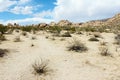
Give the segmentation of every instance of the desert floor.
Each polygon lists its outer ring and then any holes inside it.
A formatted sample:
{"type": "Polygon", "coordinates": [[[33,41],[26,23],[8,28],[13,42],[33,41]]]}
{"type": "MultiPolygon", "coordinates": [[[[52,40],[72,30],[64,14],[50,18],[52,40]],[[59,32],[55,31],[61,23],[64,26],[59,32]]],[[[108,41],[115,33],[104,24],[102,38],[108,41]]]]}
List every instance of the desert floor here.
{"type": "Polygon", "coordinates": [[[81,34],[83,35],[77,34],[72,34],[72,37],[67,38],[59,37],[54,37],[55,40],[54,41],[52,36],[51,38],[51,34],[45,32],[40,32],[36,34],[32,34],[28,33],[28,36],[23,36],[19,34],[21,33],[15,33],[15,32],[12,34],[6,34],[7,41],[5,41],[1,42],[0,47],[0,48],[4,49],[8,49],[9,51],[5,57],[0,58],[0,80],[120,80],[120,49],[118,48],[117,47],[117,52],[116,49],[117,45],[112,43],[114,43],[114,40],[115,34],[111,33],[101,33],[102,38],[99,38],[99,42],[91,42],[87,40],[93,35],[87,35],[87,33],[81,34]],[[83,52],[81,53],[72,51],[68,51],[67,48],[70,44],[70,40],[71,42],[73,38],[77,38],[78,39],[88,47],[88,51],[87,52],[83,52]],[[49,74],[47,75],[35,75],[34,72],[32,65],[36,62],[41,62],[41,60],[46,62],[48,63],[48,67],[50,70],[49,74]],[[100,55],[99,48],[100,44],[100,40],[101,41],[105,41],[107,43],[106,47],[107,46],[112,56],[104,56],[100,55]],[[14,39],[17,35],[20,35],[21,41],[22,42],[15,42],[13,41],[14,39]],[[32,40],[31,37],[34,36],[37,38],[34,40],[32,40]],[[50,36],[47,40],[46,36],[50,36]],[[31,45],[34,44],[34,45],[32,48],[31,45]],[[62,38],[63,40],[63,41],[61,40],[62,38]]]}

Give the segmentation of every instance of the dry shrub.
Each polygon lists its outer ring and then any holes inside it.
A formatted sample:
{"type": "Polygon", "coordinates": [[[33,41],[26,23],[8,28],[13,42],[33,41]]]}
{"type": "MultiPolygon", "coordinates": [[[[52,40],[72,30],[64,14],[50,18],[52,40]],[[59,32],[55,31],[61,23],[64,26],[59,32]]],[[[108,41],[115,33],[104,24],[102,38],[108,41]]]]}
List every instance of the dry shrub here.
{"type": "Polygon", "coordinates": [[[6,49],[0,49],[0,57],[4,57],[7,53],[8,52],[10,52],[6,49]]]}
{"type": "Polygon", "coordinates": [[[32,40],[36,40],[37,39],[36,36],[32,36],[31,38],[32,40]]]}
{"type": "Polygon", "coordinates": [[[107,44],[107,42],[102,41],[101,43],[100,41],[100,46],[106,46],[107,44]]]}
{"type": "Polygon", "coordinates": [[[66,32],[60,36],[64,37],[72,37],[70,33],[71,32],[66,32]]]}
{"type": "Polygon", "coordinates": [[[120,45],[120,33],[116,35],[115,38],[115,44],[116,44],[120,45]]]}
{"type": "Polygon", "coordinates": [[[65,38],[61,38],[60,41],[65,41],[65,38]]]}
{"type": "Polygon", "coordinates": [[[100,50],[100,54],[103,56],[107,56],[111,55],[108,48],[106,47],[100,47],[99,50],[100,50]]]}
{"type": "Polygon", "coordinates": [[[41,61],[35,61],[35,62],[32,66],[34,70],[33,72],[35,75],[44,76],[50,75],[53,70],[49,68],[51,67],[48,66],[48,60],[44,61],[43,62],[41,58],[41,61]]]}
{"type": "Polygon", "coordinates": [[[47,39],[50,37],[48,36],[44,37],[47,39]]]}
{"type": "Polygon", "coordinates": [[[0,41],[4,41],[7,40],[3,34],[0,34],[0,41]]]}
{"type": "Polygon", "coordinates": [[[21,42],[20,36],[16,36],[14,39],[14,42],[21,42]]]}
{"type": "Polygon", "coordinates": [[[78,40],[74,39],[73,40],[68,47],[68,51],[83,52],[88,50],[88,49],[85,45],[78,40]]]}

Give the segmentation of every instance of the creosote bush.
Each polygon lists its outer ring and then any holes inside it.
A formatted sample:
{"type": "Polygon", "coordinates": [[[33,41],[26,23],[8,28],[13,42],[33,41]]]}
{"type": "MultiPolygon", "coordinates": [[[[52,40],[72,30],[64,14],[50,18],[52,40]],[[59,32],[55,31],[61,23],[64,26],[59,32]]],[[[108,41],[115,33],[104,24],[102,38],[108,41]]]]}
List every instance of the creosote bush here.
{"type": "Polygon", "coordinates": [[[99,41],[97,38],[93,37],[88,40],[90,41],[99,41]]]}
{"type": "Polygon", "coordinates": [[[0,57],[4,57],[7,53],[8,52],[10,52],[6,49],[0,49],[0,57]]]}
{"type": "Polygon", "coordinates": [[[78,40],[74,39],[73,38],[73,43],[72,41],[68,47],[68,51],[83,52],[88,50],[88,49],[85,45],[78,40]]]}
{"type": "Polygon", "coordinates": [[[37,63],[35,60],[35,62],[32,66],[34,70],[33,73],[36,75],[41,75],[39,76],[43,75],[42,76],[50,75],[51,74],[51,70],[52,72],[53,70],[49,68],[48,64],[48,60],[44,61],[41,60],[41,62],[38,61],[37,63]]]}
{"type": "Polygon", "coordinates": [[[71,32],[66,32],[60,36],[64,37],[72,37],[70,33],[71,32]]]}

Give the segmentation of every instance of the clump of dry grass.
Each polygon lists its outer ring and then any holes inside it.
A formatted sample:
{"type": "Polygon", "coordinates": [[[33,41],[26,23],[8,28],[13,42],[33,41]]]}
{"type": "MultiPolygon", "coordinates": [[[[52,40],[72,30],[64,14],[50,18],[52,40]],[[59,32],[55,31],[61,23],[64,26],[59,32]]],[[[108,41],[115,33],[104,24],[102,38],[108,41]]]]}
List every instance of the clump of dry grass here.
{"type": "Polygon", "coordinates": [[[0,34],[0,41],[4,41],[7,40],[6,37],[2,34],[0,34]]]}
{"type": "Polygon", "coordinates": [[[53,38],[49,38],[54,41],[55,39],[56,41],[55,37],[51,37],[53,38]]]}
{"type": "Polygon", "coordinates": [[[65,41],[65,38],[61,38],[60,41],[65,41]]]}
{"type": "Polygon", "coordinates": [[[14,39],[14,42],[21,42],[20,36],[16,36],[14,39]]]}
{"type": "Polygon", "coordinates": [[[93,33],[94,37],[98,38],[102,38],[101,37],[100,33],[94,33],[94,35],[93,33]]]}
{"type": "Polygon", "coordinates": [[[101,43],[100,41],[100,46],[106,46],[107,44],[107,42],[102,41],[101,43]]]}
{"type": "Polygon", "coordinates": [[[0,49],[0,57],[4,57],[7,53],[8,52],[10,52],[6,49],[0,49]]]}
{"type": "Polygon", "coordinates": [[[37,39],[36,36],[32,36],[31,38],[32,40],[36,40],[37,39]]]}
{"type": "Polygon", "coordinates": [[[44,37],[47,39],[50,37],[48,36],[44,37]]]}
{"type": "Polygon", "coordinates": [[[50,75],[53,70],[49,68],[48,64],[48,60],[44,61],[43,62],[41,58],[41,61],[37,61],[39,62],[35,61],[35,62],[32,66],[34,70],[33,72],[36,76],[37,75],[43,76],[50,75]]]}
{"type": "Polygon", "coordinates": [[[108,48],[106,47],[99,47],[100,53],[102,56],[110,56],[111,55],[108,48]]]}
{"type": "Polygon", "coordinates": [[[83,52],[88,50],[88,49],[85,45],[78,40],[74,39],[73,40],[68,47],[68,51],[83,52]]]}
{"type": "Polygon", "coordinates": [[[117,34],[115,37],[115,44],[116,44],[120,45],[120,34],[117,34]]]}

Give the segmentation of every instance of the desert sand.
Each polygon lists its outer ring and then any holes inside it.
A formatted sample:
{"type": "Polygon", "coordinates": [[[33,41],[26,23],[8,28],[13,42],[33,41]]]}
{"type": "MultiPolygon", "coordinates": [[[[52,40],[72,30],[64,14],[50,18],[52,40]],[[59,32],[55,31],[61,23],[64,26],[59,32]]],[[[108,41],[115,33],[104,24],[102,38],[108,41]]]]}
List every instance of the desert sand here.
{"type": "Polygon", "coordinates": [[[6,34],[7,41],[2,41],[0,45],[0,48],[9,50],[9,54],[8,52],[7,55],[2,58],[0,58],[0,80],[120,80],[120,51],[118,47],[116,52],[116,49],[117,45],[113,44],[115,35],[114,33],[101,33],[102,38],[99,38],[100,41],[97,41],[99,42],[91,42],[87,40],[93,35],[86,35],[89,33],[85,32],[82,35],[78,34],[72,34],[72,37],[66,38],[58,37],[54,37],[55,40],[53,40],[51,34],[41,31],[39,33],[35,34],[28,33],[28,36],[24,36],[19,33],[14,32],[11,34],[6,34]],[[46,61],[48,63],[48,67],[52,70],[49,75],[34,75],[34,71],[32,65],[33,64],[36,62],[40,62],[41,60],[42,58],[42,61],[46,61]],[[67,46],[71,45],[70,44],[69,42],[72,41],[73,38],[77,38],[78,39],[88,47],[88,51],[80,53],[79,52],[69,51],[67,50],[67,46]],[[108,48],[112,56],[104,56],[100,55],[99,50],[100,42],[103,41],[107,43],[106,45],[108,48]],[[13,41],[16,35],[17,37],[19,34],[21,41],[19,42],[15,42],[13,41]],[[31,37],[34,36],[37,38],[34,40],[32,40],[31,37]],[[50,36],[49,37],[47,40],[46,36],[50,36]],[[32,48],[31,45],[34,44],[34,45],[32,48]],[[64,39],[62,42],[61,39],[64,39]]]}

